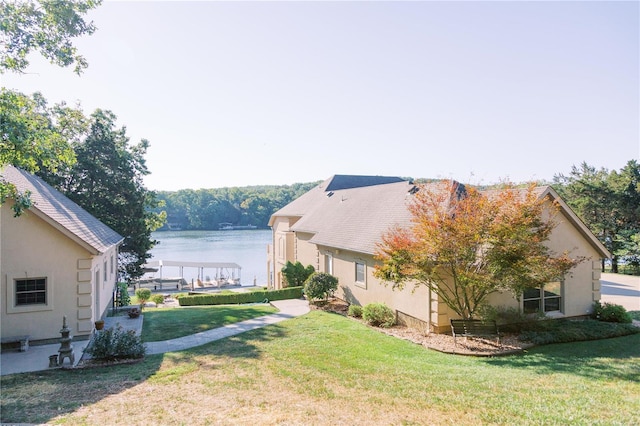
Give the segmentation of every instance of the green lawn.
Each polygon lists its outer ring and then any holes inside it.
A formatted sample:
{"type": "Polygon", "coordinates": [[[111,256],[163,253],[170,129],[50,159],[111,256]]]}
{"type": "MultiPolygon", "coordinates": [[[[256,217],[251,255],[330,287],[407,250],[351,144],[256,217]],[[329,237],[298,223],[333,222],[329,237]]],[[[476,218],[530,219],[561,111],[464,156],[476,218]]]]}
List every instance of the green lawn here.
{"type": "Polygon", "coordinates": [[[492,358],[479,358],[442,354],[384,334],[342,316],[313,310],[307,315],[182,352],[150,356],[139,364],[75,371],[50,371],[1,377],[1,422],[18,422],[68,424],[194,424],[244,424],[387,425],[414,424],[623,425],[638,424],[640,406],[640,334],[604,340],[541,346],[520,355],[492,358]]]}
{"type": "Polygon", "coordinates": [[[146,308],[143,312],[144,316],[142,338],[143,342],[152,342],[177,338],[234,323],[255,318],[277,312],[277,309],[270,305],[266,305],[210,306],[203,306],[176,308],[146,308]]]}

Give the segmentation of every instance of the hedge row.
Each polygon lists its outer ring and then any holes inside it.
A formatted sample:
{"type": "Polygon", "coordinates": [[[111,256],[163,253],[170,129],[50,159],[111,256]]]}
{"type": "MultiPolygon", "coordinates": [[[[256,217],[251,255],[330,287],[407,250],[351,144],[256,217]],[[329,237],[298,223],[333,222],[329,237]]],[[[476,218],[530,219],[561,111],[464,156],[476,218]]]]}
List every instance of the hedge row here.
{"type": "Polygon", "coordinates": [[[211,305],[234,304],[259,303],[269,301],[291,299],[301,298],[303,294],[303,287],[290,287],[279,290],[261,290],[249,292],[235,292],[232,294],[199,294],[182,296],[178,299],[180,306],[211,305]]]}

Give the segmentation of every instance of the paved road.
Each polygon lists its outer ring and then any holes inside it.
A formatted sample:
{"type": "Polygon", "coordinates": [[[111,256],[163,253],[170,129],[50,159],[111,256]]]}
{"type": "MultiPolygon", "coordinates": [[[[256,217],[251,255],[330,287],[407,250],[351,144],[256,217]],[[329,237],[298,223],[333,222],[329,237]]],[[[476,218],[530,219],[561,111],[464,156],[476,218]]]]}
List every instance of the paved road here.
{"type": "Polygon", "coordinates": [[[601,301],[622,305],[628,311],[640,311],[640,277],[618,274],[603,273],[601,276],[601,301]]]}

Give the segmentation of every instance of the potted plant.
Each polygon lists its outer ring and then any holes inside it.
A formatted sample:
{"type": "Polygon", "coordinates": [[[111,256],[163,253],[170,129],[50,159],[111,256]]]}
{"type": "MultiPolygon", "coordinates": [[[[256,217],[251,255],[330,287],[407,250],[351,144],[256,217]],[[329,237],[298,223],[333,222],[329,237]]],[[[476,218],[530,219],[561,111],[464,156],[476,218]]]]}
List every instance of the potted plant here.
{"type": "Polygon", "coordinates": [[[96,330],[102,330],[104,327],[104,320],[100,319],[98,320],[96,320],[94,324],[96,330]]]}
{"type": "Polygon", "coordinates": [[[136,307],[129,309],[128,314],[129,317],[132,318],[136,318],[140,316],[140,309],[136,307]]]}

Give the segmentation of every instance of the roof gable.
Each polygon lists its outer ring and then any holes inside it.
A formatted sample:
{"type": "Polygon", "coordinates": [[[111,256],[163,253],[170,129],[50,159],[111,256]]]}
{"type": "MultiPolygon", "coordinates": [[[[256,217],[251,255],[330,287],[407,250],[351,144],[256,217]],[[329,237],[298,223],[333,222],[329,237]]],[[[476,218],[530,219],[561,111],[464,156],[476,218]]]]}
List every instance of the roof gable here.
{"type": "MultiPolygon", "coordinates": [[[[374,254],[383,234],[393,226],[410,227],[413,221],[407,205],[414,200],[415,186],[411,183],[398,178],[389,178],[378,176],[357,176],[335,175],[301,196],[273,214],[269,224],[272,226],[276,217],[294,217],[299,219],[289,228],[294,231],[313,234],[310,241],[315,244],[369,254],[374,254]],[[337,189],[342,186],[346,188],[337,189]]],[[[537,187],[536,192],[539,197],[550,197],[557,201],[572,224],[603,257],[610,257],[610,253],[550,187],[537,187]]],[[[466,190],[463,184],[457,184],[457,195],[460,196],[466,190]]],[[[492,190],[482,191],[485,196],[492,196],[492,190]]]]}
{"type": "Polygon", "coordinates": [[[33,212],[94,254],[103,253],[114,245],[121,244],[123,237],[93,216],[73,201],[38,177],[27,172],[10,165],[5,165],[1,173],[2,177],[8,182],[13,184],[21,192],[29,191],[33,206],[28,210],[33,212]]]}

